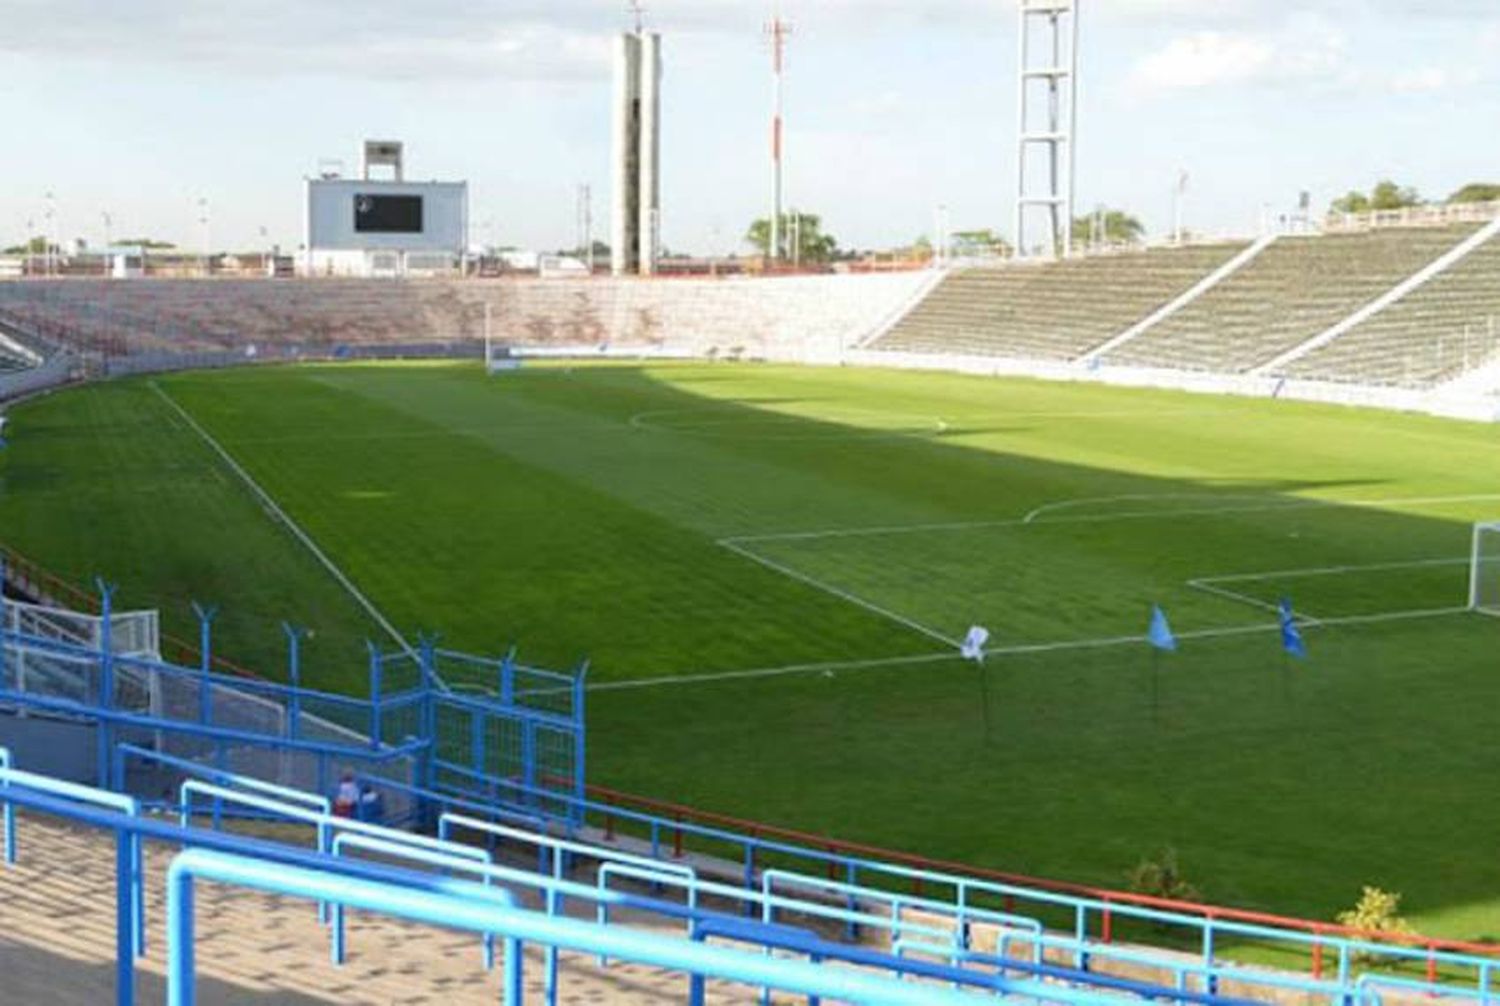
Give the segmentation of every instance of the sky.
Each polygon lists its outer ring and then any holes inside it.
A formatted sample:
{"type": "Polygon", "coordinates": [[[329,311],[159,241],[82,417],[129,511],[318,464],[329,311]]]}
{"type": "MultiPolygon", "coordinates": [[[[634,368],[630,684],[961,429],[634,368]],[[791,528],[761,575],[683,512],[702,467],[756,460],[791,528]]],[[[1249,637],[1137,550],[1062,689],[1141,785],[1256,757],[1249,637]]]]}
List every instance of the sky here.
{"type": "MultiPolygon", "coordinates": [[[[408,177],[469,181],[474,241],[546,249],[575,243],[577,187],[592,186],[596,236],[608,230],[610,37],[630,24],[625,2],[614,0],[235,0],[0,0],[0,117],[7,142],[0,160],[0,247],[41,231],[50,209],[56,236],[102,241],[107,213],[113,237],[155,236],[192,248],[298,247],[303,179],[332,158],[353,174],[364,137],[405,140],[408,177]]],[[[1306,189],[1317,206],[1388,176],[1439,199],[1468,181],[1500,179],[1500,0],[1082,0],[1077,194],[1080,210],[1103,204],[1135,213],[1156,236],[1170,230],[1175,181],[1186,171],[1185,224],[1199,233],[1250,234],[1265,214],[1288,211],[1306,189]]],[[[955,229],[990,227],[1008,234],[1015,183],[1016,0],[780,0],[781,15],[793,24],[785,78],[787,203],[819,215],[844,247],[889,247],[931,233],[939,204],[955,229]]],[[[738,251],[750,220],[769,211],[770,52],[763,33],[774,0],[650,0],[646,21],[663,35],[662,239],[668,248],[707,255],[738,251]]]]}

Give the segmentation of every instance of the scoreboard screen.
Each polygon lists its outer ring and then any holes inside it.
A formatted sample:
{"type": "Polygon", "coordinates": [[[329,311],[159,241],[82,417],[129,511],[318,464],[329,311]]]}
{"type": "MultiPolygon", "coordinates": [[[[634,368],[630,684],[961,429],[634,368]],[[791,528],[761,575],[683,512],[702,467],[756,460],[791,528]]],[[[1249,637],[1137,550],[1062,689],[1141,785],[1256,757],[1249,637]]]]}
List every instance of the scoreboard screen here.
{"type": "Polygon", "coordinates": [[[357,194],[354,198],[354,231],[361,233],[423,233],[423,197],[418,195],[385,195],[357,194]]]}

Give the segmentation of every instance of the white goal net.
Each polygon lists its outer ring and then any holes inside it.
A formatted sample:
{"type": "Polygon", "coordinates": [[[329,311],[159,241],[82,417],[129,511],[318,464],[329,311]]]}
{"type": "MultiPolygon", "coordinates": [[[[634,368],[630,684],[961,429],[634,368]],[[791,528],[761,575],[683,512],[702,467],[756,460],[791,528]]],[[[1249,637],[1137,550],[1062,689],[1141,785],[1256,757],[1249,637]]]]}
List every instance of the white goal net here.
{"type": "Polygon", "coordinates": [[[1500,617],[1500,522],[1476,524],[1474,531],[1470,576],[1470,609],[1478,612],[1500,617]]]}

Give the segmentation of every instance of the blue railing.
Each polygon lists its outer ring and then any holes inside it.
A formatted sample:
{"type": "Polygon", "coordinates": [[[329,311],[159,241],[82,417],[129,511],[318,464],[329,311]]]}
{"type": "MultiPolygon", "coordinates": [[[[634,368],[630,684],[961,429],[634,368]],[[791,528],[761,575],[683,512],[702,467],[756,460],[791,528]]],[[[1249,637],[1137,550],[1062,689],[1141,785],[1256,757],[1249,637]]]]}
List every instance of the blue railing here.
{"type": "MultiPolygon", "coordinates": [[[[8,800],[0,804],[0,816],[4,817],[0,824],[3,828],[3,849],[4,861],[8,864],[13,864],[16,860],[15,816],[13,805],[8,800]]],[[[6,747],[0,747],[0,769],[6,770],[6,777],[0,781],[0,789],[9,789],[8,771],[12,768],[11,753],[6,747]]]]}
{"type": "MultiPolygon", "coordinates": [[[[654,858],[681,855],[684,836],[737,849],[743,886],[754,888],[759,863],[777,856],[817,866],[853,885],[873,886],[884,884],[952,891],[952,902],[960,908],[971,906],[976,898],[999,899],[1007,905],[1020,901],[1070,914],[1076,965],[1085,970],[1096,941],[1090,937],[1095,921],[1107,930],[1120,919],[1133,920],[1161,929],[1174,928],[1192,935],[1202,962],[1209,970],[1222,967],[1217,954],[1226,943],[1238,941],[1296,953],[1302,959],[1332,953],[1339,985],[1353,989],[1355,961],[1373,959],[1385,966],[1422,965],[1428,976],[1426,987],[1434,991],[1465,987],[1450,980],[1454,970],[1472,975],[1473,989],[1488,1006],[1500,958],[1390,942],[1381,942],[1212,917],[968,876],[959,873],[913,867],[651,814],[590,799],[573,800],[546,790],[548,800],[568,800],[570,807],[557,821],[566,824],[592,818],[608,822],[607,835],[618,820],[639,826],[654,858]],[[664,848],[669,835],[671,850],[664,848]]],[[[531,792],[514,780],[505,780],[502,787],[511,795],[501,803],[545,814],[541,791],[531,792]]]]}
{"type": "MultiPolygon", "coordinates": [[[[1027,980],[1067,980],[1092,987],[1085,998],[1122,980],[1081,968],[1038,971],[1037,948],[1080,954],[1088,942],[1041,933],[1036,921],[969,906],[972,916],[960,923],[956,906],[925,899],[908,899],[880,890],[855,891],[820,879],[775,872],[764,891],[749,891],[700,879],[681,865],[609,863],[610,851],[570,841],[547,839],[555,870],[566,853],[602,862],[598,889],[551,876],[480,862],[488,857],[478,849],[459,854],[450,843],[338,818],[255,793],[190,780],[184,784],[184,803],[194,797],[240,801],[290,819],[348,830],[337,842],[450,870],[465,869],[493,882],[536,890],[554,907],[566,896],[588,900],[605,909],[626,906],[691,922],[693,935],[793,950],[819,960],[839,960],[900,974],[987,988],[1023,989],[1027,980]],[[841,919],[854,914],[862,926],[880,924],[879,912],[850,912],[809,899],[774,894],[776,885],[800,886],[922,910],[934,910],[955,924],[902,921],[900,907],[892,913],[893,954],[824,941],[803,931],[763,921],[751,923],[695,907],[701,897],[722,897],[760,903],[765,919],[780,911],[841,919]],[[1032,948],[1032,960],[978,952],[968,945],[974,923],[989,923],[1032,948]],[[688,887],[689,906],[608,890],[609,871],[656,886],[688,887]],[[945,966],[905,958],[906,954],[932,954],[948,962],[945,966]],[[1025,975],[1025,981],[996,985],[1008,974],[1025,975]]],[[[174,827],[127,814],[104,815],[92,802],[113,805],[113,795],[6,769],[7,795],[18,803],[116,830],[121,842],[121,945],[132,947],[135,932],[144,932],[133,878],[139,878],[139,838],[143,836],[246,853],[281,863],[308,865],[326,871],[330,857],[196,829],[174,827]]],[[[1090,954],[1160,968],[1170,974],[1176,989],[1137,982],[1128,989],[1149,997],[1195,1002],[1225,1002],[1216,992],[1218,981],[1230,979],[1353,1001],[1367,995],[1378,1001],[1376,978],[1357,985],[1309,982],[1290,977],[1164,960],[1143,950],[1093,947],[1090,954]],[[1188,989],[1190,978],[1201,987],[1188,989]]],[[[430,874],[379,874],[384,883],[421,887],[437,882],[430,874]]],[[[1411,983],[1410,987],[1434,991],[1427,983],[1411,983]]],[[[607,951],[603,956],[636,958],[607,951]]],[[[1397,978],[1388,987],[1406,988],[1397,978]]],[[[1485,1001],[1484,992],[1470,996],[1485,1001]]]]}
{"type": "MultiPolygon", "coordinates": [[[[542,915],[502,904],[483,887],[461,881],[435,880],[427,890],[340,875],[329,871],[274,865],[253,858],[192,849],[177,856],[168,873],[169,958],[168,963],[168,1006],[194,1005],[193,892],[196,878],[290,896],[325,900],[443,926],[498,934],[507,939],[505,1002],[519,1003],[519,943],[536,942],[592,954],[812,996],[907,1006],[952,1006],[993,1001],[993,996],[976,996],[933,985],[916,985],[897,980],[652,935],[634,930],[542,915]]],[[[987,981],[993,990],[1080,1006],[1105,1002],[1105,996],[1031,982],[996,979],[987,981]]],[[[935,978],[972,981],[977,975],[933,968],[935,978]]]]}

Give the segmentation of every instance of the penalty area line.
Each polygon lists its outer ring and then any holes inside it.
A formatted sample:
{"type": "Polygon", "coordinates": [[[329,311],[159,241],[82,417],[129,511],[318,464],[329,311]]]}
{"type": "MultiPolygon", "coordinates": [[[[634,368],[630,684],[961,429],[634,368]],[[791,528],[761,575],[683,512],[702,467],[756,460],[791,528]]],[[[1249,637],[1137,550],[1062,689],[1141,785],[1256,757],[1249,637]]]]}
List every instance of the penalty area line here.
{"type": "Polygon", "coordinates": [[[875,604],[865,599],[770,559],[742,546],[732,539],[721,539],[717,544],[768,569],[817,589],[837,598],[913,630],[956,649],[961,645],[959,641],[905,616],[875,604]]]}
{"type": "Polygon", "coordinates": [[[415,651],[404,637],[386,617],[352,581],[323,551],[315,542],[221,445],[218,441],[155,381],[151,380],[148,385],[221,460],[241,481],[275,521],[280,522],[292,535],[379,626],[409,655],[415,655],[415,651]]]}

